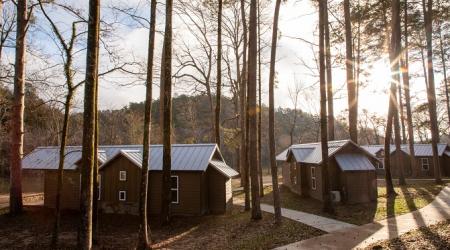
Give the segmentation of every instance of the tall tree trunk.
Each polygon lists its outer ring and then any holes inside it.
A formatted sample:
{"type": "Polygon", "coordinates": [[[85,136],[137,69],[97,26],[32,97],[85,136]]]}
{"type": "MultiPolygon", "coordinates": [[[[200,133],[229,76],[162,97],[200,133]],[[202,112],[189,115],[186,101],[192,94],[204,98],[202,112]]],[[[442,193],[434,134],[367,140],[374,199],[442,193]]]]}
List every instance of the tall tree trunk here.
{"type": "Polygon", "coordinates": [[[262,115],[262,78],[261,65],[262,67],[261,58],[261,28],[260,19],[261,11],[260,0],[258,0],[258,98],[259,96],[258,103],[258,107],[260,112],[258,112],[258,122],[257,126],[258,136],[257,158],[258,162],[259,183],[260,185],[259,192],[261,197],[265,196],[264,195],[264,191],[263,180],[261,152],[262,150],[262,133],[261,129],[262,115]]]}
{"type": "Polygon", "coordinates": [[[172,55],[172,22],[173,0],[166,0],[166,20],[164,38],[164,52],[163,50],[164,63],[163,67],[164,73],[164,91],[163,102],[164,108],[163,121],[164,125],[163,130],[163,171],[162,176],[161,219],[163,224],[167,224],[170,220],[171,194],[171,134],[172,98],[172,55]]]}
{"type": "Polygon", "coordinates": [[[243,61],[241,81],[241,138],[241,152],[240,159],[241,169],[243,169],[244,178],[244,182],[245,206],[246,211],[250,210],[250,194],[249,171],[248,165],[247,144],[247,138],[246,134],[247,128],[246,124],[247,118],[247,99],[247,37],[247,29],[245,9],[245,0],[240,0],[241,6],[241,13],[243,29],[243,61]]]}
{"type": "Polygon", "coordinates": [[[60,214],[62,185],[63,185],[64,162],[66,154],[65,152],[68,130],[69,120],[70,116],[70,112],[73,95],[71,88],[69,90],[66,97],[64,114],[63,123],[63,127],[61,133],[61,138],[59,156],[58,172],[57,181],[57,186],[55,200],[55,218],[52,239],[52,243],[51,241],[52,248],[56,248],[58,244],[60,223],[60,214]]]}
{"type": "Polygon", "coordinates": [[[328,120],[328,140],[335,140],[334,112],[333,87],[332,78],[332,73],[331,54],[330,37],[328,13],[328,5],[326,3],[324,12],[325,16],[325,19],[324,23],[325,27],[325,36],[326,58],[326,77],[327,91],[326,96],[327,94],[328,120]]]}
{"type": "Polygon", "coordinates": [[[348,98],[349,120],[349,130],[350,138],[353,142],[358,143],[357,120],[357,109],[358,109],[356,101],[356,90],[353,71],[354,63],[352,49],[353,51],[352,38],[351,18],[350,13],[350,0],[344,0],[344,7],[345,29],[346,55],[346,74],[347,84],[348,98]]]}
{"type": "Polygon", "coordinates": [[[10,214],[15,215],[21,213],[23,209],[22,196],[22,179],[21,175],[22,167],[24,123],[24,105],[25,83],[25,50],[27,18],[27,4],[26,0],[18,0],[16,5],[17,7],[17,24],[16,37],[15,60],[15,67],[14,86],[11,123],[11,142],[10,165],[10,185],[9,210],[10,214]]]}
{"type": "MultiPolygon", "coordinates": [[[[402,136],[401,141],[402,144],[406,144],[406,130],[404,120],[403,101],[402,91],[402,87],[400,82],[398,82],[398,98],[399,102],[400,120],[402,136]]],[[[400,59],[397,60],[401,60],[401,58],[400,59]]],[[[401,57],[401,55],[399,56],[401,57]]]]}
{"type": "Polygon", "coordinates": [[[248,66],[248,104],[249,136],[249,159],[251,182],[251,186],[252,206],[251,208],[253,220],[259,220],[262,218],[262,214],[260,206],[259,183],[258,175],[257,154],[257,113],[259,112],[256,100],[257,86],[257,50],[257,0],[251,0],[250,7],[249,32],[249,43],[248,66]]]}
{"type": "Polygon", "coordinates": [[[425,0],[422,0],[425,23],[425,27],[427,50],[427,59],[428,79],[427,96],[429,112],[431,129],[433,158],[435,181],[437,183],[442,183],[441,175],[441,171],[439,158],[437,145],[439,142],[439,133],[437,119],[435,84],[434,80],[433,57],[432,34],[432,23],[433,17],[432,4],[432,0],[427,0],[427,6],[425,6],[425,0]]]}
{"type": "MultiPolygon", "coordinates": [[[[0,1],[0,30],[3,30],[3,1],[0,1]]],[[[0,42],[0,66],[1,64],[2,55],[3,47],[3,43],[0,42]]]]}
{"type": "Polygon", "coordinates": [[[150,24],[148,48],[147,69],[146,91],[146,95],[144,119],[143,151],[143,157],[140,188],[139,207],[140,225],[137,249],[151,249],[151,233],[148,224],[147,214],[148,194],[148,178],[150,155],[151,118],[152,102],[152,92],[153,70],[153,64],[155,41],[156,11],[157,0],[152,0],[150,8],[150,24]]]}
{"type": "MultiPolygon", "coordinates": [[[[441,61],[443,69],[443,75],[444,79],[443,79],[445,91],[446,102],[447,114],[447,118],[450,125],[450,98],[449,91],[447,74],[446,67],[446,60],[444,50],[442,34],[442,23],[440,22],[438,26],[439,44],[441,61]]],[[[440,7],[440,1],[438,1],[438,11],[441,10],[440,7]]]]}
{"type": "Polygon", "coordinates": [[[404,52],[404,60],[401,61],[402,67],[403,68],[402,73],[403,82],[405,95],[405,101],[407,121],[408,133],[408,141],[410,156],[410,161],[412,172],[412,177],[416,177],[417,173],[416,172],[415,149],[414,148],[414,136],[412,120],[411,101],[410,93],[409,60],[409,54],[408,31],[408,2],[409,1],[405,0],[404,7],[404,39],[405,43],[404,52]]]}
{"type": "Polygon", "coordinates": [[[221,66],[222,56],[222,6],[222,0],[218,0],[218,27],[217,40],[218,44],[217,53],[217,86],[216,95],[215,118],[215,140],[216,144],[220,147],[220,122],[221,100],[221,86],[222,70],[221,66]]]}
{"type": "Polygon", "coordinates": [[[276,0],[275,7],[273,25],[271,51],[270,63],[269,80],[269,146],[269,151],[270,163],[272,179],[273,195],[273,199],[275,219],[276,223],[281,223],[281,216],[280,195],[278,183],[278,170],[276,162],[275,142],[274,109],[274,96],[275,74],[276,55],[277,43],[279,11],[280,11],[281,0],[276,0]]]}
{"type": "Polygon", "coordinates": [[[324,38],[325,40],[324,32],[326,23],[325,22],[325,13],[327,9],[327,0],[320,0],[319,3],[319,66],[320,88],[320,122],[321,140],[322,162],[321,166],[322,168],[322,181],[323,187],[322,192],[324,201],[323,206],[323,211],[327,213],[334,213],[334,210],[332,204],[330,192],[330,183],[328,171],[328,146],[327,123],[327,97],[326,95],[327,87],[325,75],[326,74],[325,63],[325,51],[324,38]]]}
{"type": "Polygon", "coordinates": [[[98,72],[98,56],[99,50],[100,0],[89,0],[89,7],[88,36],[86,57],[87,56],[86,64],[84,104],[83,129],[82,155],[81,174],[80,211],[81,219],[78,236],[78,249],[92,249],[92,233],[93,179],[95,143],[95,114],[97,107],[95,106],[96,102],[95,98],[98,72]]]}
{"type": "Polygon", "coordinates": [[[390,53],[390,57],[391,71],[393,76],[392,79],[392,83],[395,88],[392,98],[394,103],[392,115],[394,126],[394,140],[397,153],[396,158],[398,168],[399,182],[400,185],[404,185],[406,184],[404,176],[403,165],[403,158],[401,153],[401,136],[399,120],[399,108],[397,100],[397,88],[396,86],[400,84],[400,70],[399,63],[401,56],[401,28],[400,24],[401,20],[400,15],[400,0],[392,0],[391,5],[392,16],[391,19],[391,36],[390,53]]]}

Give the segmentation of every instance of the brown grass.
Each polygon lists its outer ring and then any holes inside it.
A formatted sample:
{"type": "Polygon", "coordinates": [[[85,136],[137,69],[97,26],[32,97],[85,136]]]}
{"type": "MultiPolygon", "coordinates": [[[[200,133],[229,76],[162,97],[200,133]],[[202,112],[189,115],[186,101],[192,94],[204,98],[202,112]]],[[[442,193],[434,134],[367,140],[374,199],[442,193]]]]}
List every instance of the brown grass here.
{"type": "Polygon", "coordinates": [[[422,227],[416,230],[411,231],[404,234],[397,238],[390,240],[383,241],[375,243],[365,249],[450,249],[450,220],[428,227],[422,227]]]}
{"type": "MultiPolygon", "coordinates": [[[[249,212],[243,212],[240,207],[234,207],[229,213],[222,215],[211,215],[199,217],[175,217],[169,226],[161,228],[152,227],[152,237],[155,248],[190,249],[268,249],[323,234],[323,232],[292,220],[284,219],[281,226],[273,225],[273,218],[272,214],[264,213],[262,221],[251,221],[249,212]]],[[[0,215],[0,249],[14,249],[18,248],[37,249],[48,249],[51,236],[51,223],[53,219],[52,211],[47,208],[27,208],[25,213],[14,218],[7,215],[0,215]]],[[[132,249],[135,245],[139,220],[136,216],[122,215],[102,214],[100,218],[100,229],[99,244],[94,248],[109,249],[132,249]]],[[[62,217],[61,238],[61,249],[76,249],[76,227],[79,218],[77,213],[65,212],[62,217]]]]}

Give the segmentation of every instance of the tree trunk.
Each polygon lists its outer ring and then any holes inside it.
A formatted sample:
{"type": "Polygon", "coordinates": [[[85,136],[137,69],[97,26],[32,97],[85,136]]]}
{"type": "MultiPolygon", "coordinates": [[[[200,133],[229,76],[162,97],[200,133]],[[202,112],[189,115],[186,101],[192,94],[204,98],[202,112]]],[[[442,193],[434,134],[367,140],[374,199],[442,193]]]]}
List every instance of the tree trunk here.
{"type": "Polygon", "coordinates": [[[344,0],[344,6],[345,28],[346,56],[346,74],[347,84],[348,98],[349,120],[349,130],[350,138],[353,142],[358,143],[357,122],[357,113],[356,94],[356,90],[354,78],[353,73],[353,65],[354,63],[352,49],[353,49],[352,40],[351,15],[350,17],[350,4],[349,0],[344,0]]]}
{"type": "Polygon", "coordinates": [[[156,6],[157,2],[156,0],[152,0],[150,8],[150,24],[148,48],[147,69],[146,91],[146,95],[144,119],[143,151],[143,157],[140,188],[139,207],[140,225],[137,249],[151,249],[151,233],[148,224],[147,214],[148,194],[148,177],[150,157],[151,116],[152,104],[152,92],[153,70],[153,65],[155,38],[156,14],[156,6]]]}
{"type": "Polygon", "coordinates": [[[261,8],[260,5],[260,1],[258,0],[258,98],[259,96],[258,105],[259,110],[258,115],[258,122],[257,126],[258,136],[257,158],[258,162],[258,171],[260,188],[259,189],[260,196],[263,197],[264,195],[263,177],[262,168],[261,149],[262,151],[262,133],[261,129],[262,115],[262,78],[261,65],[262,67],[261,58],[261,35],[260,30],[261,26],[260,21],[260,12],[261,8]]]}
{"type": "Polygon", "coordinates": [[[92,249],[92,228],[93,184],[93,179],[95,143],[95,113],[97,108],[95,105],[95,95],[97,82],[98,68],[99,38],[99,34],[100,0],[89,0],[89,12],[88,31],[86,71],[84,105],[83,128],[82,156],[81,173],[80,210],[81,218],[78,236],[78,249],[92,249]]]}
{"type": "Polygon", "coordinates": [[[241,0],[241,13],[243,29],[243,61],[241,83],[241,132],[241,153],[240,157],[241,163],[241,169],[243,169],[244,178],[244,182],[243,184],[244,188],[245,200],[245,209],[246,211],[250,210],[250,199],[249,174],[247,148],[247,138],[246,134],[247,128],[246,124],[247,118],[246,111],[247,103],[246,99],[247,99],[247,62],[247,28],[245,10],[245,0],[241,0]]]}
{"type": "Polygon", "coordinates": [[[248,104],[249,136],[249,159],[251,182],[251,186],[252,206],[251,208],[253,220],[259,220],[262,218],[262,214],[260,206],[260,202],[257,157],[257,113],[259,112],[256,100],[257,84],[256,80],[257,72],[257,0],[251,0],[250,7],[249,32],[249,43],[248,66],[248,104]]]}
{"type": "Polygon", "coordinates": [[[218,45],[217,52],[217,88],[216,95],[215,118],[215,140],[216,144],[220,147],[220,122],[221,100],[221,82],[222,78],[221,71],[222,70],[221,66],[222,56],[222,23],[222,0],[218,0],[218,26],[217,41],[218,45]]]}
{"type": "Polygon", "coordinates": [[[326,95],[327,87],[325,75],[326,74],[325,63],[325,58],[324,33],[326,23],[325,22],[325,13],[327,9],[327,0],[320,0],[319,3],[319,66],[320,88],[320,120],[321,140],[322,162],[321,166],[322,168],[322,176],[323,189],[322,191],[324,200],[323,207],[323,211],[327,213],[334,213],[334,210],[332,204],[330,192],[330,184],[328,172],[328,146],[327,123],[327,97],[326,95]]]}
{"type": "MultiPolygon", "coordinates": [[[[413,126],[412,122],[411,99],[410,94],[409,59],[409,54],[408,31],[408,9],[407,0],[405,0],[404,7],[404,39],[405,43],[404,52],[404,61],[402,60],[401,62],[403,70],[402,69],[402,74],[405,96],[405,101],[407,121],[408,135],[408,142],[410,154],[411,159],[415,159],[414,138],[413,126]]],[[[417,173],[416,172],[416,160],[410,160],[411,167],[412,171],[412,177],[416,177],[417,173]]]]}
{"type": "Polygon", "coordinates": [[[164,108],[163,121],[164,125],[163,130],[163,171],[162,176],[161,219],[163,224],[168,224],[170,220],[171,194],[171,132],[172,100],[172,81],[171,77],[172,65],[172,22],[173,0],[166,0],[166,20],[164,38],[164,49],[163,53],[164,61],[164,91],[163,102],[164,108]]]}
{"type": "Polygon", "coordinates": [[[325,19],[324,23],[325,27],[325,36],[326,58],[326,77],[327,91],[326,96],[327,94],[328,116],[328,140],[334,140],[335,138],[334,132],[335,128],[334,123],[333,91],[332,74],[331,53],[330,38],[329,24],[328,15],[328,5],[326,3],[324,13],[325,11],[325,19]]]}
{"type": "MultiPolygon", "coordinates": [[[[401,137],[399,119],[399,108],[397,100],[397,85],[400,84],[400,72],[399,61],[401,57],[401,29],[400,24],[401,20],[400,15],[400,0],[392,0],[391,7],[392,11],[391,26],[391,32],[390,57],[391,71],[393,76],[391,85],[394,85],[394,89],[393,96],[391,96],[394,105],[392,115],[394,126],[394,138],[397,154],[396,160],[398,169],[399,181],[400,186],[406,184],[404,176],[403,165],[403,158],[401,153],[401,137]]],[[[389,151],[385,151],[385,155],[389,153],[389,151]]]]}
{"type": "Polygon", "coordinates": [[[440,164],[437,145],[439,142],[439,133],[437,121],[436,99],[435,88],[434,76],[433,61],[432,30],[432,17],[433,13],[432,8],[432,0],[427,0],[427,8],[425,5],[425,0],[422,0],[425,23],[425,27],[427,50],[427,58],[428,80],[427,95],[428,105],[430,120],[432,141],[433,161],[434,168],[435,182],[439,184],[442,183],[441,174],[440,164]]]}
{"type": "Polygon", "coordinates": [[[63,127],[61,133],[61,137],[59,157],[58,171],[57,182],[57,186],[55,200],[55,215],[54,228],[52,238],[52,243],[51,241],[52,248],[56,248],[58,244],[60,223],[60,213],[61,195],[63,182],[64,164],[65,154],[66,156],[65,150],[67,138],[69,121],[70,116],[70,112],[72,100],[73,95],[72,90],[69,89],[66,97],[64,114],[63,123],[63,127]]]}
{"type": "MultiPolygon", "coordinates": [[[[404,120],[403,102],[402,91],[402,87],[400,82],[399,80],[398,85],[398,93],[399,107],[400,115],[401,133],[402,133],[401,142],[402,144],[406,144],[406,130],[404,120]]],[[[401,60],[401,59],[402,58],[398,59],[401,60]]],[[[400,78],[398,79],[400,80],[400,78]]],[[[401,55],[400,56],[401,58],[401,55]]]]}
{"type": "Polygon", "coordinates": [[[23,211],[21,175],[22,168],[23,146],[24,122],[24,105],[25,83],[25,60],[27,13],[27,2],[24,0],[19,0],[16,5],[17,7],[17,26],[16,37],[15,60],[15,66],[14,87],[12,108],[11,127],[10,175],[10,184],[9,211],[11,215],[17,215],[23,211]]]}
{"type": "MultiPolygon", "coordinates": [[[[92,218],[93,224],[93,244],[98,245],[99,218],[99,208],[98,210],[99,203],[98,199],[99,199],[99,176],[98,153],[99,135],[99,131],[98,102],[98,81],[98,73],[97,71],[96,80],[97,83],[95,87],[95,108],[94,119],[95,123],[94,132],[94,158],[93,181],[93,214],[92,218]]],[[[97,53],[97,65],[99,61],[99,53],[97,53]]]]}
{"type": "MultiPolygon", "coordinates": [[[[3,30],[3,1],[0,1],[0,30],[3,30]]],[[[3,44],[0,40],[0,62],[1,64],[2,54],[3,48],[3,44]]]]}
{"type": "Polygon", "coordinates": [[[271,53],[270,61],[269,84],[269,151],[270,163],[271,169],[274,205],[274,210],[275,220],[277,224],[281,223],[281,216],[280,195],[278,183],[278,170],[276,162],[275,142],[274,111],[274,95],[275,75],[276,53],[277,45],[278,37],[277,39],[278,31],[278,23],[281,0],[277,0],[275,4],[275,8],[274,15],[272,36],[271,53]]]}
{"type": "MultiPolygon", "coordinates": [[[[448,85],[448,81],[446,67],[446,60],[444,50],[442,34],[442,23],[440,22],[438,26],[438,29],[440,53],[441,61],[443,69],[443,75],[444,79],[443,79],[445,91],[446,102],[447,114],[447,118],[450,125],[450,99],[448,85]]],[[[438,12],[440,9],[440,1],[438,1],[438,12]]]]}

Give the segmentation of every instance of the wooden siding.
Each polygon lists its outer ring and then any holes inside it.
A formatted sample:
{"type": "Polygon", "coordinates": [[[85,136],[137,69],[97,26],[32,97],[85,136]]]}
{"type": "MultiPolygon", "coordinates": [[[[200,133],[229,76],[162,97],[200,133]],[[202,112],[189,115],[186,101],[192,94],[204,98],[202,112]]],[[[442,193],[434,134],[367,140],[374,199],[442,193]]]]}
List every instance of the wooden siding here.
{"type": "Polygon", "coordinates": [[[22,190],[24,193],[27,192],[44,192],[45,172],[44,170],[35,170],[25,169],[23,170],[22,171],[22,190]]]}
{"type": "MultiPolygon", "coordinates": [[[[61,209],[79,209],[80,205],[80,199],[79,201],[80,193],[80,173],[77,171],[64,171],[63,178],[63,184],[61,200],[61,209]]],[[[44,206],[54,208],[55,204],[57,185],[57,170],[45,170],[44,195],[44,206]]]]}
{"type": "Polygon", "coordinates": [[[356,172],[345,172],[343,180],[345,180],[343,192],[342,191],[346,203],[350,204],[361,203],[369,202],[377,200],[377,190],[376,175],[375,171],[370,172],[366,171],[356,172]]]}
{"type": "Polygon", "coordinates": [[[208,177],[207,179],[208,181],[208,203],[209,211],[214,214],[223,213],[226,211],[226,188],[225,184],[227,180],[225,177],[212,168],[208,168],[206,172],[208,177]]]}

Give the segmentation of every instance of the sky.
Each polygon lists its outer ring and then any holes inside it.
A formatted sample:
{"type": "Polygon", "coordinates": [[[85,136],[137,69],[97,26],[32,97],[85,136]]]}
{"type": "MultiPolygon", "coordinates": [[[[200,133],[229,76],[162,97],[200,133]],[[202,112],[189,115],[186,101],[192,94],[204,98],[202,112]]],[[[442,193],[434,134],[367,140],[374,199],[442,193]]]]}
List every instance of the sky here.
{"type": "MultiPolygon", "coordinates": [[[[278,41],[276,70],[277,74],[277,87],[275,95],[276,106],[293,108],[293,103],[289,96],[289,89],[293,89],[297,84],[301,89],[299,108],[305,111],[315,113],[319,113],[319,93],[317,72],[314,59],[318,49],[313,50],[311,45],[296,38],[300,38],[317,44],[317,28],[318,13],[309,0],[300,1],[287,1],[282,4],[280,12],[279,31],[280,37],[278,41]]],[[[381,58],[373,64],[371,74],[364,80],[368,82],[368,86],[360,91],[359,110],[363,109],[383,115],[387,113],[388,96],[387,92],[390,82],[389,62],[387,58],[381,58]]],[[[130,102],[140,102],[145,100],[145,89],[142,83],[132,86],[125,84],[130,80],[121,78],[117,73],[100,80],[99,103],[101,109],[116,109],[125,106],[130,102]]],[[[136,25],[121,15],[114,20],[122,23],[117,28],[115,32],[118,37],[112,43],[118,51],[141,62],[145,62],[147,54],[148,38],[148,29],[136,25]]],[[[340,64],[333,69],[334,98],[335,114],[341,114],[347,107],[347,99],[345,83],[345,71],[340,64]]],[[[59,52],[48,35],[33,32],[29,39],[45,51],[59,52]]],[[[189,33],[179,20],[174,15],[174,33],[175,43],[185,40],[189,40],[189,33]]],[[[425,101],[426,97],[422,93],[425,87],[423,77],[411,80],[412,90],[412,95],[417,95],[419,100],[425,101]]],[[[263,78],[263,102],[267,104],[267,90],[269,70],[267,65],[262,70],[263,78]]],[[[121,1],[103,0],[102,17],[111,18],[111,3],[116,4],[121,1]]],[[[67,27],[67,22],[71,17],[49,10],[52,16],[57,19],[57,23],[63,27],[67,27]]],[[[141,0],[129,0],[125,2],[128,6],[140,6],[141,14],[148,15],[149,12],[141,0]]],[[[164,18],[164,9],[161,3],[157,13],[158,29],[162,29],[164,18]]],[[[76,64],[79,68],[83,68],[85,56],[82,52],[76,55],[76,64]]],[[[161,50],[162,36],[158,34],[155,48],[157,57],[161,50]]],[[[272,21],[273,3],[265,9],[264,15],[272,21]]],[[[83,2],[71,0],[74,6],[85,9],[88,1],[83,2]]],[[[185,89],[176,84],[174,88],[174,95],[185,93],[185,89]]],[[[422,71],[419,65],[411,65],[412,74],[422,71]]],[[[34,63],[32,55],[29,63],[32,69],[43,63],[34,63]]],[[[82,91],[78,91],[77,104],[81,108],[82,91]]],[[[100,58],[104,66],[111,63],[107,58],[100,58]]],[[[436,86],[442,79],[441,74],[436,74],[436,86]]],[[[156,85],[154,91],[154,99],[158,98],[159,91],[156,85]]],[[[264,57],[267,62],[270,51],[266,48],[264,57]]],[[[265,36],[270,42],[271,26],[265,36]]],[[[99,71],[106,70],[109,66],[105,66],[99,71]]],[[[84,75],[80,74],[78,78],[82,79],[84,75]]],[[[8,56],[12,58],[12,51],[8,56]]],[[[43,31],[46,27],[40,27],[43,31]]],[[[51,64],[47,60],[45,64],[51,64]]],[[[57,59],[47,59],[51,61],[57,59]]]]}

